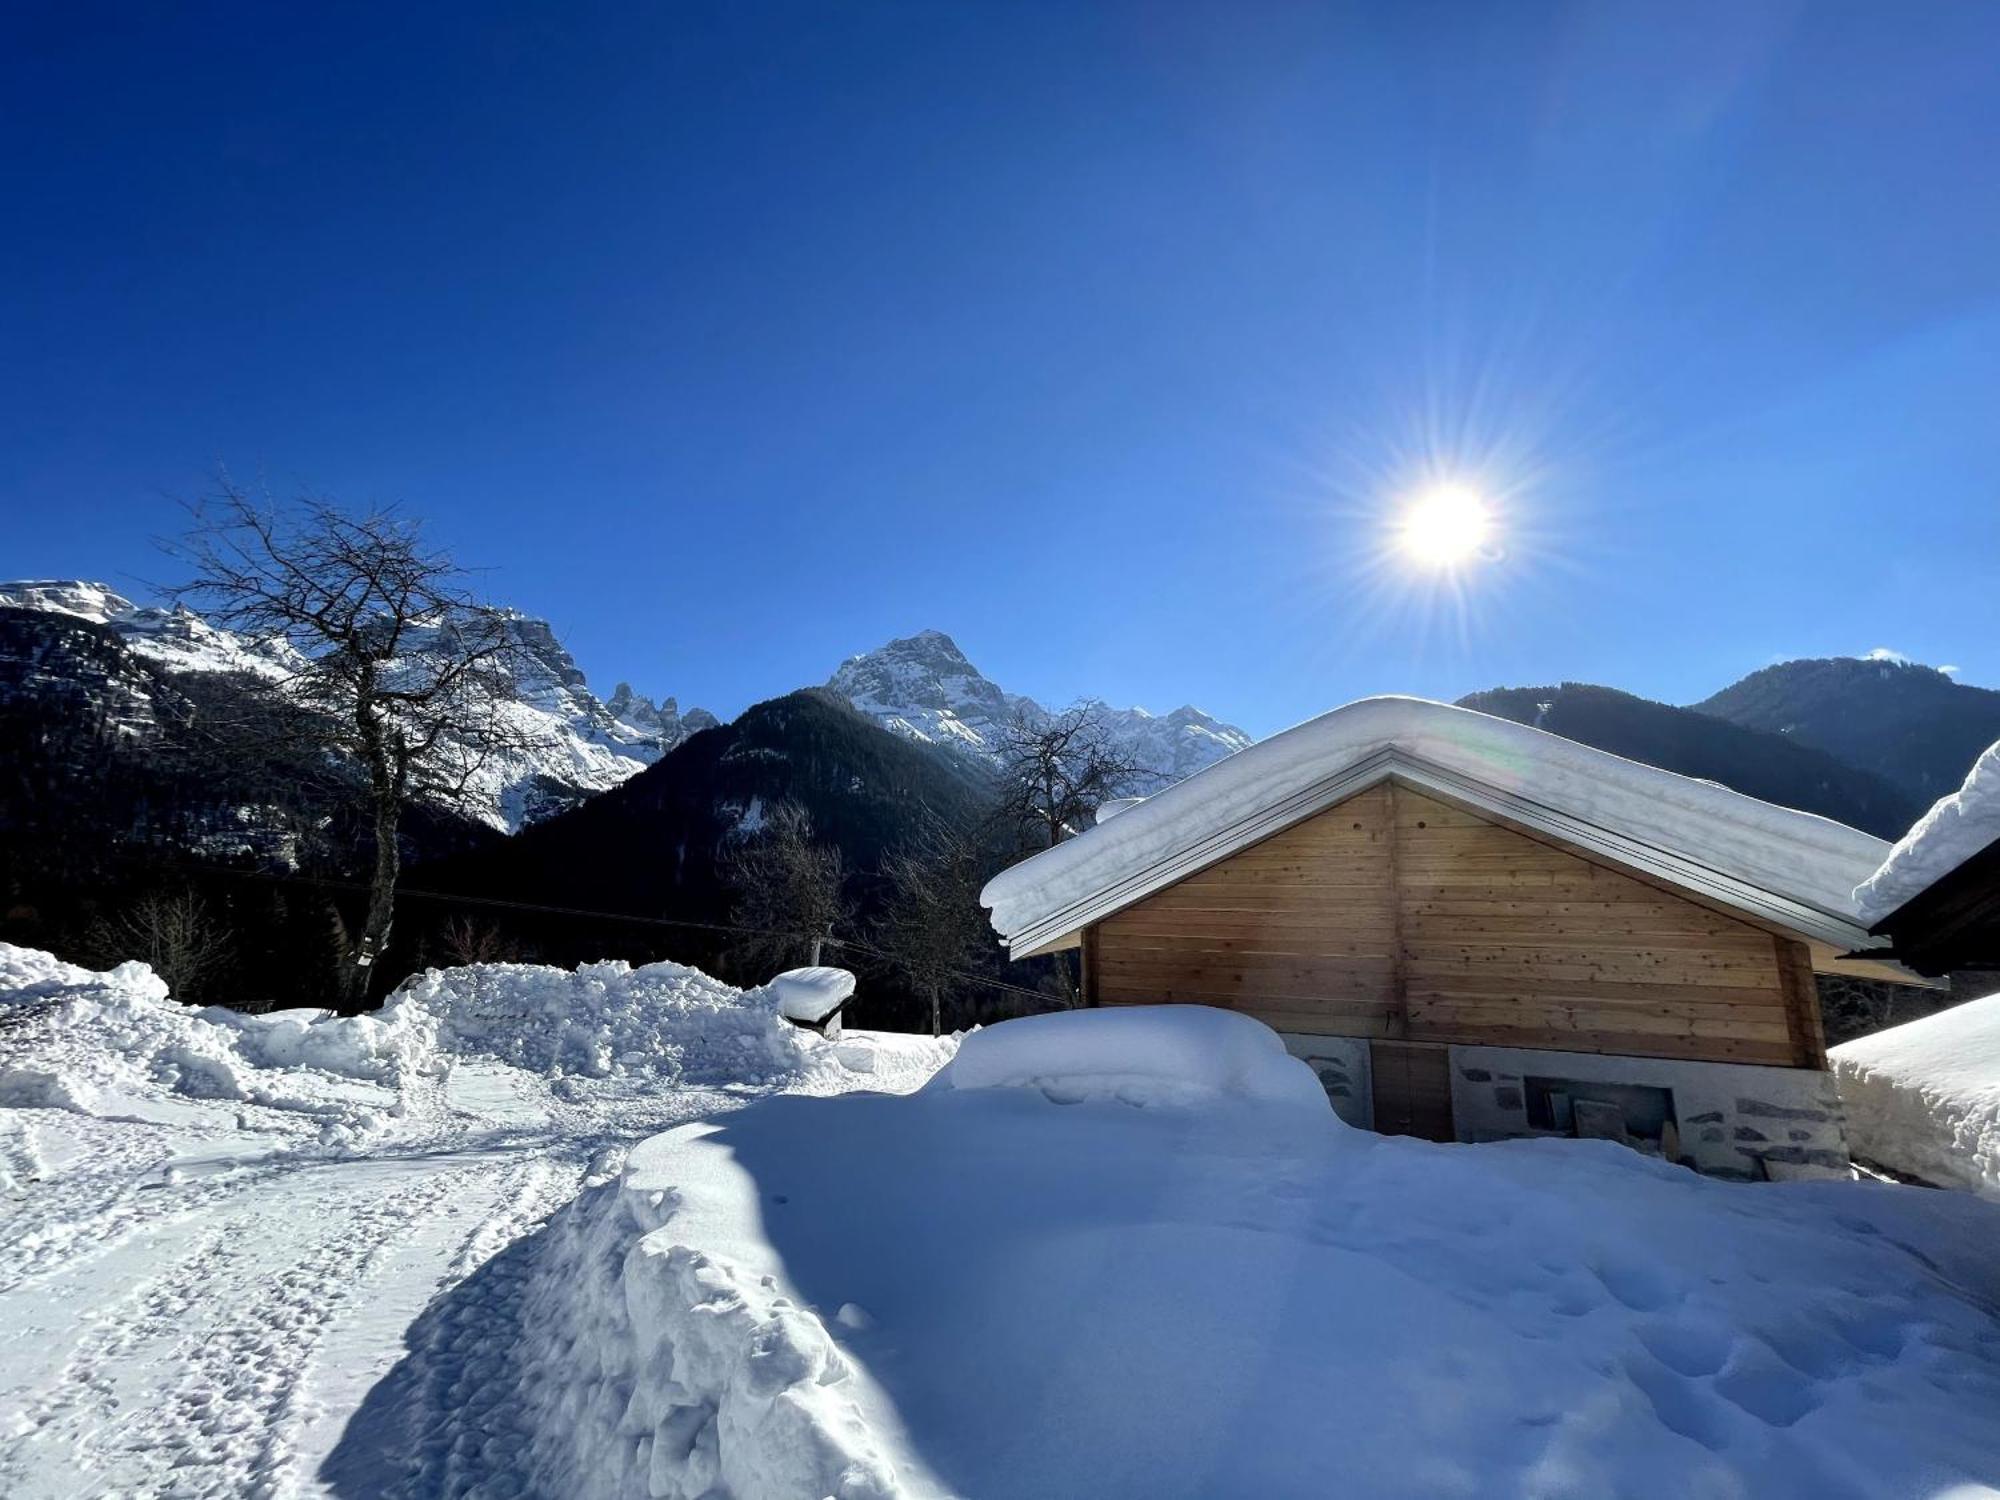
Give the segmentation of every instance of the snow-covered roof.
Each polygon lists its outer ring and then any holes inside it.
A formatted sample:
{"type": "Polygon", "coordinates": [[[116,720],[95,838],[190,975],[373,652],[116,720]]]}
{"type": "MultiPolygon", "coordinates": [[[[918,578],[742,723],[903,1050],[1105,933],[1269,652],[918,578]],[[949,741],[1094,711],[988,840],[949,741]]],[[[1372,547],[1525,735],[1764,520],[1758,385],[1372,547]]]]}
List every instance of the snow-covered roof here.
{"type": "Polygon", "coordinates": [[[1938,800],[1889,852],[1880,866],[1858,885],[1853,896],[1862,919],[1871,924],[1879,921],[2000,838],[2000,742],[1982,753],[1959,790],[1938,800]]]}
{"type": "Polygon", "coordinates": [[[1788,809],[1487,714],[1418,698],[1389,696],[1357,700],[1240,751],[1101,824],[996,875],[981,892],[995,927],[1018,957],[1060,946],[1085,925],[1391,776],[1465,802],[1711,897],[1794,932],[1842,947],[1871,946],[1852,895],[1889,849],[1885,841],[1821,816],[1788,809]]]}

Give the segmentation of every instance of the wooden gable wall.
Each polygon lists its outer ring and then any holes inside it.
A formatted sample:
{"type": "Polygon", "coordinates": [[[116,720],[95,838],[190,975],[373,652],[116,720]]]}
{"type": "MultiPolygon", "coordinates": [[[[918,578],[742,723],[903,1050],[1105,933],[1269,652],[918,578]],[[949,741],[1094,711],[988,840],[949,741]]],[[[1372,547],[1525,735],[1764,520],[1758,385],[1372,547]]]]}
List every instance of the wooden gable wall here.
{"type": "Polygon", "coordinates": [[[1402,785],[1386,782],[1119,911],[1084,934],[1086,981],[1094,1004],[1198,1002],[1242,1010],[1283,1031],[1781,1065],[1825,1066],[1808,951],[1801,945],[1584,856],[1402,785]]]}

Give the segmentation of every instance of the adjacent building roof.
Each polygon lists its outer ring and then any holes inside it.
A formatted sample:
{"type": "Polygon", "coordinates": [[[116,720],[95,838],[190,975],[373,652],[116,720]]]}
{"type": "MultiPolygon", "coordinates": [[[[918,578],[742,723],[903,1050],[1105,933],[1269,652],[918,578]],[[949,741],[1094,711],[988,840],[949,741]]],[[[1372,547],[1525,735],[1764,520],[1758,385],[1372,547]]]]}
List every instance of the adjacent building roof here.
{"type": "Polygon", "coordinates": [[[1889,852],[1887,842],[1823,817],[1769,804],[1710,783],[1643,765],[1513,721],[1409,696],[1358,700],[1240,751],[1091,829],[1004,871],[986,885],[981,898],[1015,957],[1066,947],[1083,928],[1167,885],[1391,777],[1488,812],[1839,950],[1876,947],[1857,911],[1853,893],[1889,852]]]}
{"type": "Polygon", "coordinates": [[[1858,886],[1854,894],[1861,917],[1871,923],[1878,922],[2000,839],[2000,743],[1982,753],[1959,790],[1942,798],[1889,851],[1879,868],[1858,886]]]}
{"type": "Polygon", "coordinates": [[[1959,969],[2000,967],[2000,743],[1983,752],[1959,790],[1937,801],[1854,893],[1862,918],[1872,923],[1871,930],[1888,938],[1894,956],[1907,967],[1926,975],[1944,975],[1959,969]]]}

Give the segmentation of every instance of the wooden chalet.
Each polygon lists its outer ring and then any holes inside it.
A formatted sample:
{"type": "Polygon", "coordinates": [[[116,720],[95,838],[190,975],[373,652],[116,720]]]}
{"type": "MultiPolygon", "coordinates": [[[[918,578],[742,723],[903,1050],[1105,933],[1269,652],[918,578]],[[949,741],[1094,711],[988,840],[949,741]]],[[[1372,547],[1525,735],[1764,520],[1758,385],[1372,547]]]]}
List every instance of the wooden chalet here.
{"type": "Polygon", "coordinates": [[[1850,893],[1887,851],[1885,842],[1825,819],[1767,804],[1483,714],[1417,699],[1364,699],[1253,746],[996,877],[982,896],[1015,957],[1078,948],[1087,1004],[1205,1003],[1261,1018],[1318,1069],[1343,1119],[1380,1131],[1468,1141],[1514,1135],[1606,1135],[1713,1172],[1759,1177],[1844,1169],[1845,1146],[1826,1068],[1814,973],[1911,980],[1865,950],[1882,946],[1859,922],[1850,893]]]}

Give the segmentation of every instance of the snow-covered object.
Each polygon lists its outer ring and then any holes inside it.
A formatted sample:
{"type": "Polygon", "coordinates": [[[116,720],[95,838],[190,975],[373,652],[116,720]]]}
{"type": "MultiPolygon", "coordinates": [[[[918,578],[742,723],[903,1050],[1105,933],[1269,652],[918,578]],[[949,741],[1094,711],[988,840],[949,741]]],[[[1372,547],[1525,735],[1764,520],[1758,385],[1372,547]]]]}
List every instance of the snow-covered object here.
{"type": "Polygon", "coordinates": [[[1391,696],[1358,700],[1249,747],[1150,798],[1114,819],[1003,871],[981,893],[996,929],[1009,940],[1080,903],[1193,850],[1382,752],[1394,752],[1568,815],[1851,922],[1854,886],[1883,858],[1886,842],[1826,818],[1773,805],[1726,789],[1622,758],[1512,721],[1429,700],[1391,696]]]}
{"type": "Polygon", "coordinates": [[[1832,1048],[1828,1056],[1846,1112],[1848,1137],[1854,1153],[1864,1160],[1941,1185],[1964,1188],[2000,1200],[2000,994],[1994,994],[1832,1048]]]}
{"type": "Polygon", "coordinates": [[[1854,890],[1854,900],[1863,919],[1870,924],[1881,920],[1970,858],[2000,840],[2000,744],[1994,744],[1977,759],[1960,789],[1938,800],[1892,848],[1876,870],[1854,890]]]}
{"type": "MultiPolygon", "coordinates": [[[[547,622],[510,612],[507,617],[517,663],[510,697],[501,706],[501,718],[524,747],[484,757],[454,800],[460,811],[510,832],[623,781],[717,719],[700,708],[681,713],[672,697],[656,704],[621,683],[609,703],[598,700],[547,622]]],[[[303,659],[284,643],[259,643],[210,624],[186,607],[141,607],[102,584],[68,579],[0,583],[0,606],[65,615],[107,627],[138,657],[168,675],[196,673],[248,674],[282,689],[303,667],[303,659]]]]}
{"type": "Polygon", "coordinates": [[[929,1090],[903,1097],[772,1098],[646,1142],[606,1199],[584,1201],[534,1272],[549,1324],[569,1337],[529,1351],[559,1393],[542,1405],[540,1493],[795,1496],[900,1494],[1158,1500],[1203,1496],[1731,1496],[1770,1500],[1986,1494],[2000,1479],[2000,1208],[1965,1196],[1862,1183],[1719,1184],[1605,1142],[1537,1140],[1468,1147],[1337,1130],[1322,1113],[1229,1107],[1165,1110],[1068,1107],[1021,1089],[929,1090]]]}
{"type": "Polygon", "coordinates": [[[799,1025],[818,1027],[826,1025],[855,994],[856,980],[852,971],[830,966],[808,966],[782,972],[767,983],[764,990],[776,1000],[780,1014],[787,1020],[799,1025]]]}
{"type": "Polygon", "coordinates": [[[1343,1128],[1332,1114],[1328,1097],[1309,1065],[1289,1053],[1275,1031],[1251,1017],[1199,1004],[1072,1010],[1014,1019],[972,1032],[932,1083],[938,1089],[1033,1088],[1062,1103],[1098,1097],[1143,1105],[1209,1103],[1220,1100],[1303,1108],[1317,1116],[1330,1129],[1343,1128]]]}
{"type": "MultiPolygon", "coordinates": [[[[987,764],[998,760],[1008,726],[1017,720],[1046,724],[1053,716],[1047,708],[1027,696],[1007,692],[977,671],[948,634],[927,630],[848,659],[831,677],[828,686],[893,733],[957,750],[987,764]]],[[[1190,705],[1160,717],[1138,707],[1121,709],[1098,703],[1097,708],[1108,735],[1121,753],[1148,773],[1135,779],[1147,790],[1170,784],[1252,743],[1249,734],[1190,705]]]]}

